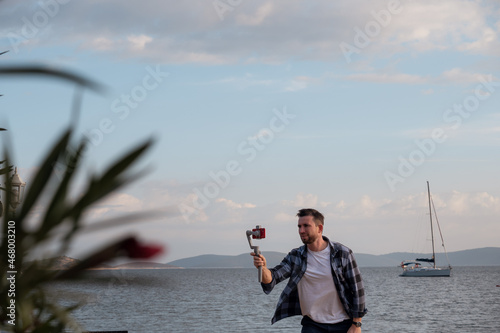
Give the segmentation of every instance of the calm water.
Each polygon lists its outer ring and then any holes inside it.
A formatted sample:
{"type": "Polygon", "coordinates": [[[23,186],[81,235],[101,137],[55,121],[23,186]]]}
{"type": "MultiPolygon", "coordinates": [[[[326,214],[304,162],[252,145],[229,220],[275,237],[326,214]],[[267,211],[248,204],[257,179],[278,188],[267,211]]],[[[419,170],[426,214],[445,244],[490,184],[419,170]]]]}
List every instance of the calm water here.
{"type": "MultiPolygon", "coordinates": [[[[54,287],[60,297],[64,297],[64,303],[80,300],[86,304],[74,313],[81,324],[88,330],[126,330],[135,332],[300,332],[300,317],[287,318],[271,326],[270,321],[280,293],[286,283],[282,283],[269,295],[265,295],[258,284],[256,269],[183,269],[179,270],[146,270],[92,271],[87,279],[69,283],[60,283],[54,287]]],[[[367,294],[367,306],[369,313],[364,317],[363,332],[500,332],[500,286],[500,267],[455,267],[450,278],[399,278],[400,268],[365,268],[361,270],[364,277],[367,294]]]]}

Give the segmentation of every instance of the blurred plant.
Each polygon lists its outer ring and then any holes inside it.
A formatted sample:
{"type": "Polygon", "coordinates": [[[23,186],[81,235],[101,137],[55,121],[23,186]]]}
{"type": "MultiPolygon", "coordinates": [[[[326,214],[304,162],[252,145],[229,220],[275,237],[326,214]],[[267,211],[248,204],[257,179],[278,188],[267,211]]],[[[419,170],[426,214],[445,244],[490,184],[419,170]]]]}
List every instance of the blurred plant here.
{"type": "Polygon", "coordinates": [[[139,213],[93,223],[89,226],[83,225],[82,218],[96,203],[138,178],[138,174],[132,172],[131,169],[152,145],[152,139],[147,140],[130,150],[114,162],[101,174],[91,174],[84,183],[84,190],[77,195],[69,191],[75,188],[76,176],[81,167],[87,140],[79,138],[74,145],[75,125],[79,112],[81,91],[86,88],[102,91],[101,86],[78,75],[62,71],[40,67],[21,66],[19,67],[0,68],[0,75],[46,75],[70,81],[78,86],[73,105],[73,122],[58,138],[43,159],[38,170],[29,183],[22,204],[16,209],[9,204],[12,200],[13,190],[10,174],[12,169],[11,149],[8,144],[4,144],[4,156],[0,170],[0,183],[5,185],[2,189],[4,205],[4,212],[1,217],[0,258],[0,267],[4,268],[0,274],[0,330],[19,333],[24,332],[36,333],[43,332],[83,332],[70,314],[78,305],[62,306],[47,291],[46,284],[60,280],[78,277],[87,269],[116,257],[149,258],[161,252],[162,247],[142,244],[133,237],[128,236],[97,251],[82,260],[78,265],[63,271],[50,270],[56,258],[48,260],[41,258],[33,259],[38,252],[48,244],[58,246],[54,252],[56,256],[63,254],[68,250],[75,237],[82,232],[99,230],[144,218],[151,214],[139,213]],[[29,216],[41,216],[38,222],[29,221],[29,216]],[[44,206],[41,213],[38,206],[44,206]],[[15,309],[11,308],[14,299],[15,309]]]}
{"type": "MultiPolygon", "coordinates": [[[[7,173],[11,172],[12,168],[12,167],[7,166],[3,166],[6,161],[0,161],[0,176],[6,173],[7,173]]],[[[1,201],[0,204],[0,216],[2,215],[3,209],[1,201]]],[[[5,52],[0,52],[0,55],[2,55],[8,52],[9,51],[3,51],[5,52]]],[[[4,128],[0,128],[0,131],[6,131],[6,129],[4,128]]],[[[0,187],[0,190],[4,190],[4,189],[0,187]]],[[[0,97],[4,95],[0,94],[0,97]]],[[[1,195],[0,197],[1,199],[1,195]]]]}

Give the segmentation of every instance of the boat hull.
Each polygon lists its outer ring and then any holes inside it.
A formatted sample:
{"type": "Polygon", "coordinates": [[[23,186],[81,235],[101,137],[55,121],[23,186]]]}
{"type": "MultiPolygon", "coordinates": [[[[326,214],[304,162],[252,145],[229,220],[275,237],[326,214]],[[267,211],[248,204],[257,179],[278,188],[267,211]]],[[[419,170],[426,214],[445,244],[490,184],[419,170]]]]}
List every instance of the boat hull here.
{"type": "Polygon", "coordinates": [[[418,268],[420,269],[416,269],[404,270],[403,273],[399,276],[408,277],[449,277],[451,273],[451,269],[449,268],[418,268]]]}

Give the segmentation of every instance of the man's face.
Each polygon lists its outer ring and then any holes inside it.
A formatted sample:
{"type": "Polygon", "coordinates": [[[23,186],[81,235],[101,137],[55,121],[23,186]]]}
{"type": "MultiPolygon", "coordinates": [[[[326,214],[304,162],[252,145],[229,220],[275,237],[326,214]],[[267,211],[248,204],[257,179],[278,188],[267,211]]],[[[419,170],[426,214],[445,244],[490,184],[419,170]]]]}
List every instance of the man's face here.
{"type": "Polygon", "coordinates": [[[298,224],[298,229],[299,235],[301,239],[304,244],[311,244],[316,241],[320,236],[321,238],[322,225],[316,226],[313,216],[305,216],[303,217],[299,217],[298,224]]]}

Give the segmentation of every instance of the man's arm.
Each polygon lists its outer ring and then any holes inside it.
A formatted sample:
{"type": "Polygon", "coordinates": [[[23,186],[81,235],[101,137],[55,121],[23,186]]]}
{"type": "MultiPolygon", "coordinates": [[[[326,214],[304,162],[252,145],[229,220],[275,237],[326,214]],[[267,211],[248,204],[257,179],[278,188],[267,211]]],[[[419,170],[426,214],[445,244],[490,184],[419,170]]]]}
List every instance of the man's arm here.
{"type": "Polygon", "coordinates": [[[254,258],[254,264],[255,268],[262,267],[262,283],[264,284],[268,284],[272,282],[272,276],[271,272],[267,267],[266,259],[265,258],[262,254],[258,255],[257,256],[254,252],[250,253],[254,258]]]}
{"type": "Polygon", "coordinates": [[[349,262],[347,268],[346,276],[346,280],[349,285],[349,288],[353,294],[351,309],[353,318],[356,322],[357,317],[359,321],[365,315],[367,311],[365,305],[365,293],[362,279],[361,274],[358,267],[352,251],[349,251],[349,262]]]}

